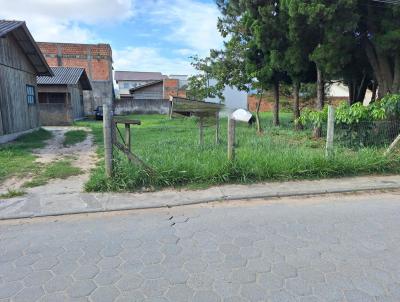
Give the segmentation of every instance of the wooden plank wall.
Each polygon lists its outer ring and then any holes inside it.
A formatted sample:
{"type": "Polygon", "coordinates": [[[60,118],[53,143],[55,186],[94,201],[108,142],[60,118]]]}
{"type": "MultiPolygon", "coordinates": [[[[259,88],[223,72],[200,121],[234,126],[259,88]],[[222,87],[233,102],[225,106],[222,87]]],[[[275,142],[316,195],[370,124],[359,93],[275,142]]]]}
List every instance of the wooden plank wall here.
{"type": "Polygon", "coordinates": [[[72,116],[73,120],[79,119],[84,117],[84,110],[82,102],[81,104],[81,99],[80,95],[83,93],[80,87],[80,85],[68,85],[68,90],[70,94],[71,105],[70,109],[72,112],[72,116]]]}
{"type": "Polygon", "coordinates": [[[2,124],[2,134],[8,134],[15,133],[35,128],[39,126],[39,119],[38,104],[30,105],[27,102],[26,85],[31,85],[35,87],[37,100],[36,75],[34,69],[10,32],[5,38],[0,39],[0,113],[2,124]]]}

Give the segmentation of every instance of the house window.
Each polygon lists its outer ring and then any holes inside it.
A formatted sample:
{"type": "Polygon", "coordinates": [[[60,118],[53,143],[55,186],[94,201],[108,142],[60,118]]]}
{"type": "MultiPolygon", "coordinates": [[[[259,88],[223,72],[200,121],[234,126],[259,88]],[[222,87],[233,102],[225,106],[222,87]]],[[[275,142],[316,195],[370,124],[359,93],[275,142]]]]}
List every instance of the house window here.
{"type": "Polygon", "coordinates": [[[30,85],[26,85],[27,99],[27,103],[30,104],[35,104],[36,102],[36,100],[35,87],[30,85]]]}

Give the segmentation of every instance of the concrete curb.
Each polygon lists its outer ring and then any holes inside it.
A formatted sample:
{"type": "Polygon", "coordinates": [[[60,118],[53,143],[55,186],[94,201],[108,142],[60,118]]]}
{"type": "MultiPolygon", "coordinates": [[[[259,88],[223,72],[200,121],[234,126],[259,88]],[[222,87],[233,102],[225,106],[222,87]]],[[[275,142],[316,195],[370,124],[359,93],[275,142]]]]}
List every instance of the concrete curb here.
{"type": "MultiPolygon", "coordinates": [[[[400,189],[400,176],[386,176],[382,177],[373,177],[336,179],[313,181],[274,183],[247,185],[230,185],[212,188],[200,191],[178,191],[158,192],[137,194],[133,193],[109,194],[67,194],[63,196],[72,199],[78,199],[87,206],[84,208],[75,209],[66,207],[63,209],[53,210],[44,208],[38,212],[31,212],[3,213],[9,206],[0,209],[0,220],[27,219],[31,218],[52,217],[83,214],[113,212],[134,210],[157,209],[168,208],[217,202],[259,199],[267,199],[289,197],[316,196],[320,195],[333,194],[365,192],[388,190],[396,190],[400,189]],[[85,197],[95,199],[99,204],[94,205],[84,201],[85,197]],[[342,185],[351,183],[355,185],[351,188],[342,185]],[[204,195],[210,195],[205,198],[204,195]]],[[[17,205],[26,201],[16,199],[13,205],[17,205]]],[[[51,196],[45,198],[54,200],[57,196],[51,196]]]]}

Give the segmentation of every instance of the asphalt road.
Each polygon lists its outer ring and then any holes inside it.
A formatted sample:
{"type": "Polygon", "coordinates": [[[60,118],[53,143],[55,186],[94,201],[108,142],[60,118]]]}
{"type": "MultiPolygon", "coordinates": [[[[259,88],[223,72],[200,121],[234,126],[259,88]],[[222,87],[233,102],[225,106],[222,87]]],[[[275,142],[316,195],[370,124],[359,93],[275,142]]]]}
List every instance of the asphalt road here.
{"type": "Polygon", "coordinates": [[[0,301],[168,301],[172,302],[187,301],[205,302],[222,301],[296,301],[300,302],[329,301],[400,301],[400,192],[382,193],[259,201],[232,202],[158,210],[147,210],[0,222],[0,301]]]}

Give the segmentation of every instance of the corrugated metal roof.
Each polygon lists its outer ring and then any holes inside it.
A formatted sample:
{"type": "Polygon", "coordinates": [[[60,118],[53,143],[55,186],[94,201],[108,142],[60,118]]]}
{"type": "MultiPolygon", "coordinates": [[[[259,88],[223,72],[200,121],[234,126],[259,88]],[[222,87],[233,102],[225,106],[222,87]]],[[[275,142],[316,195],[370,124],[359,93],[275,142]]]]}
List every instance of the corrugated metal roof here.
{"type": "Polygon", "coordinates": [[[50,77],[51,76],[38,76],[37,81],[38,85],[74,85],[80,82],[84,90],[92,90],[91,85],[84,68],[68,67],[51,67],[52,73],[53,71],[54,76],[50,77]]]}
{"type": "Polygon", "coordinates": [[[13,30],[25,23],[22,21],[3,20],[0,20],[0,37],[4,36],[4,35],[13,30]]]}
{"type": "Polygon", "coordinates": [[[136,87],[130,89],[129,91],[131,94],[136,91],[137,91],[146,87],[152,86],[156,84],[158,84],[163,82],[163,80],[159,80],[157,81],[153,81],[136,87]]]}
{"type": "Polygon", "coordinates": [[[27,27],[24,21],[4,20],[0,20],[0,37],[4,36],[9,33],[13,35],[19,45],[36,70],[37,75],[52,75],[51,71],[43,55],[38,46],[34,40],[27,27]]]}
{"type": "Polygon", "coordinates": [[[115,80],[118,81],[153,81],[162,80],[166,77],[160,72],[145,72],[125,71],[115,71],[115,80]]]}

